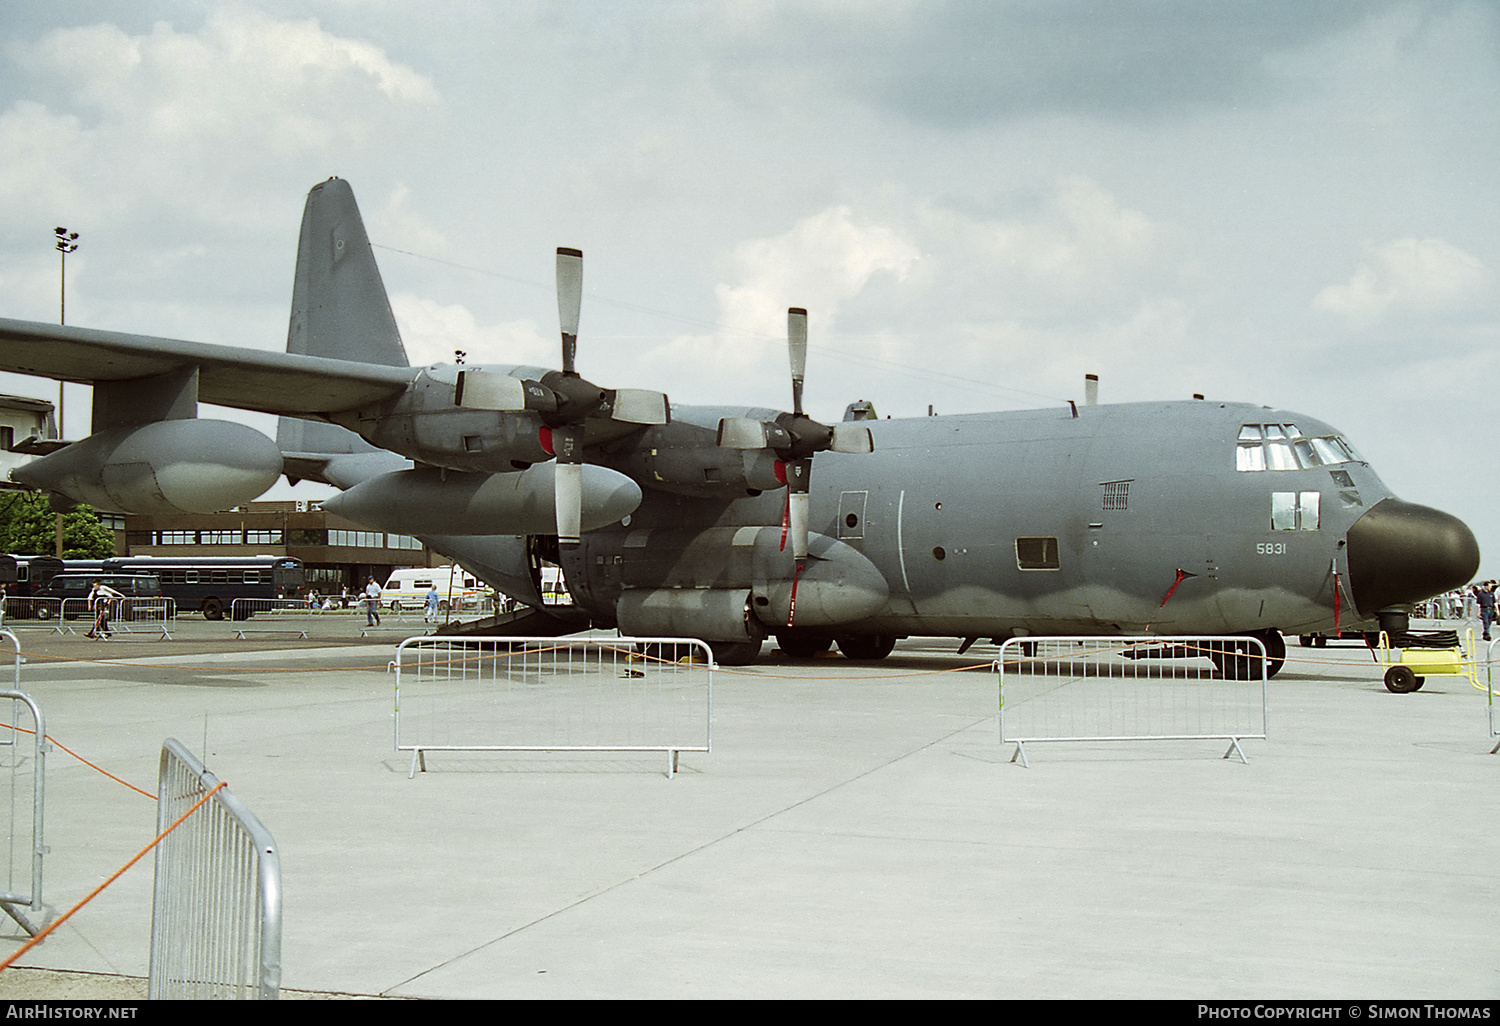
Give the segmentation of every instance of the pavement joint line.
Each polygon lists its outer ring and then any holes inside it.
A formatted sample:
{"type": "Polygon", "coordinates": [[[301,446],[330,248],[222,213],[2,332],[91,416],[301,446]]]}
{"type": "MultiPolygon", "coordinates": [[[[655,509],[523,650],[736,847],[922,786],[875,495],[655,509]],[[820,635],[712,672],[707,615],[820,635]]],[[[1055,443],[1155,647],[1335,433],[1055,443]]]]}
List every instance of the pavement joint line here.
{"type": "Polygon", "coordinates": [[[986,716],[966,724],[842,780],[714,838],[621,880],[600,888],[544,915],[437,963],[381,992],[382,997],[393,996],[390,992],[409,985],[429,974],[518,935],[532,928],[583,906],[589,902],[649,876],[667,867],[685,860],[847,786],[943,743],[990,720],[994,716],[986,716]]]}

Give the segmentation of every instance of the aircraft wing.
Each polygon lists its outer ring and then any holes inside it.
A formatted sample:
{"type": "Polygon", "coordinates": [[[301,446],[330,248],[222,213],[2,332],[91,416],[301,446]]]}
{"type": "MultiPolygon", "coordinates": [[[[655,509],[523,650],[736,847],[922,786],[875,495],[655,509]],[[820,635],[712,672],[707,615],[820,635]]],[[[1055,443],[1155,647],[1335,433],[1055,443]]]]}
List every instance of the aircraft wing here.
{"type": "Polygon", "coordinates": [[[84,384],[142,378],[192,366],[199,367],[198,400],[207,403],[290,416],[316,415],[359,408],[400,394],[418,373],[417,369],[296,354],[226,347],[117,332],[87,329],[0,318],[0,370],[84,384]]]}

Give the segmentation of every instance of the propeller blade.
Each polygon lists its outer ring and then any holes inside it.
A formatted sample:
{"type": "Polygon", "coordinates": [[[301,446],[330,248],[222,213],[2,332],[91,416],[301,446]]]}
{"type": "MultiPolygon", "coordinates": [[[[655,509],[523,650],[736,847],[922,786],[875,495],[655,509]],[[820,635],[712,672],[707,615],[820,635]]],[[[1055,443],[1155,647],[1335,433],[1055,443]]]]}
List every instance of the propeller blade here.
{"type": "Polygon", "coordinates": [[[867,454],[873,452],[873,438],[869,428],[848,422],[841,422],[832,426],[832,434],[829,448],[836,452],[852,454],[867,454]]]}
{"type": "Polygon", "coordinates": [[[805,492],[793,492],[788,495],[788,516],[793,556],[799,565],[807,559],[809,542],[809,494],[805,492]]]}
{"type": "Polygon", "coordinates": [[[569,464],[557,463],[554,474],[556,518],[559,544],[577,544],[580,540],[582,512],[582,464],[569,464]]]}
{"type": "Polygon", "coordinates": [[[580,541],[582,513],[582,429],[567,427],[552,429],[551,439],[556,461],[554,470],[555,510],[559,544],[576,544],[580,541]]]}
{"type": "Polygon", "coordinates": [[[793,555],[799,565],[808,558],[809,542],[810,499],[809,490],[810,483],[811,459],[799,459],[786,462],[788,493],[787,516],[793,555]]]}
{"type": "Polygon", "coordinates": [[[619,389],[614,391],[612,419],[622,422],[649,425],[665,424],[669,422],[667,398],[663,393],[640,389],[619,389]]]}
{"type": "Polygon", "coordinates": [[[563,372],[570,374],[576,373],[576,345],[580,315],[582,291],[582,252],[575,249],[558,247],[556,259],[556,274],[558,305],[563,347],[563,372]]]}
{"type": "Polygon", "coordinates": [[[789,353],[794,403],[793,414],[802,415],[802,397],[806,366],[807,342],[807,310],[794,307],[788,309],[788,331],[789,353]]]}

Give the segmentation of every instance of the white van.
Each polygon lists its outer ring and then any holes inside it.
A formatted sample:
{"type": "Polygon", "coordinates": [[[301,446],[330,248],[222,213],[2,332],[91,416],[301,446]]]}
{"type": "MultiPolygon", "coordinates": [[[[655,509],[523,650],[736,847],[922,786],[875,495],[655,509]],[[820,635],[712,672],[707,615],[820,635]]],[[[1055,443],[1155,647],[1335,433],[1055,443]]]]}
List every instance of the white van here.
{"type": "Polygon", "coordinates": [[[450,597],[456,609],[471,609],[480,606],[484,596],[484,587],[473,575],[459,566],[441,566],[443,567],[400,569],[393,571],[382,589],[381,604],[393,612],[398,612],[403,609],[424,610],[429,591],[436,585],[439,597],[439,612],[446,614],[449,607],[450,597]]]}

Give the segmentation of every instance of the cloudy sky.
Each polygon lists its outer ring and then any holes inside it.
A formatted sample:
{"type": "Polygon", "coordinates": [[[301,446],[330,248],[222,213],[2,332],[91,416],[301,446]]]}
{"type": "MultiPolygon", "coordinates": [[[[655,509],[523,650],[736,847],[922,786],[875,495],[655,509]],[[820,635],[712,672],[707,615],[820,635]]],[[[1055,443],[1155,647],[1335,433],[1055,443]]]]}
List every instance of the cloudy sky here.
{"type": "MultiPolygon", "coordinates": [[[[1491,464],[1500,444],[1494,389],[1500,354],[1500,6],[1492,0],[1141,0],[863,0],[508,2],[362,0],[59,2],[0,7],[0,315],[47,321],[58,317],[57,224],[81,233],[81,248],[68,260],[68,323],[269,349],[283,347],[301,205],[310,185],[336,174],[355,187],[412,361],[558,362],[552,255],[560,244],[586,252],[580,370],[603,385],[661,388],[677,402],[789,403],[783,332],[787,305],[810,308],[809,412],[834,419],[852,398],[872,399],[882,417],[1025,408],[1081,399],[1083,374],[1099,373],[1103,402],[1188,398],[1194,392],[1297,410],[1340,427],[1400,496],[1461,515],[1481,538],[1487,575],[1500,577],[1500,532],[1491,464]]],[[[86,433],[87,389],[68,389],[68,436],[86,433]]],[[[55,398],[55,385],[0,377],[3,390],[55,398]]]]}

